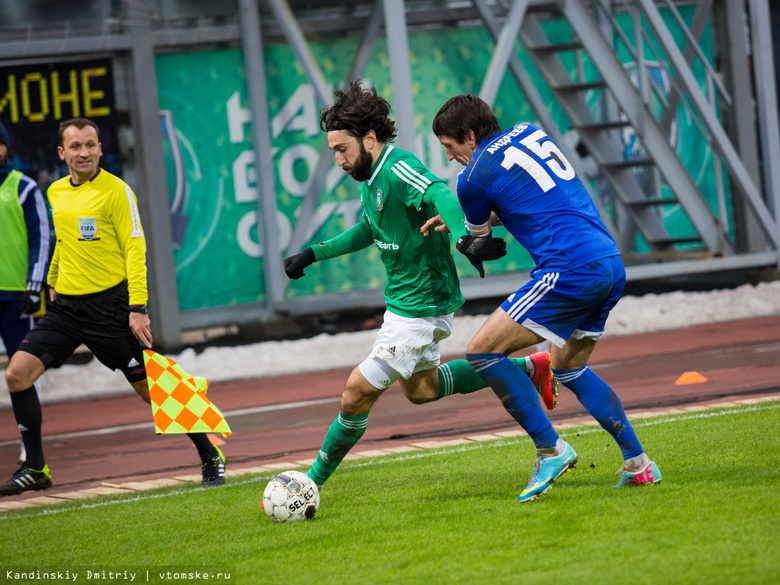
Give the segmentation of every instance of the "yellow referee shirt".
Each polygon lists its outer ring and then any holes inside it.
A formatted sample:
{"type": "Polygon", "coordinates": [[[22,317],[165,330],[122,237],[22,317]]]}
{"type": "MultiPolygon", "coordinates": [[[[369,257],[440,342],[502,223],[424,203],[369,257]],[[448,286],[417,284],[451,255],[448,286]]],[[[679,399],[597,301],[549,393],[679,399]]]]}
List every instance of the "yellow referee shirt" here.
{"type": "Polygon", "coordinates": [[[147,303],[146,246],[134,193],[124,181],[100,168],[92,180],[78,186],[72,186],[70,175],[51,184],[47,193],[52,209],[57,241],[47,281],[59,293],[67,295],[86,295],[106,290],[124,281],[128,280],[130,305],[143,305],[147,303]]]}

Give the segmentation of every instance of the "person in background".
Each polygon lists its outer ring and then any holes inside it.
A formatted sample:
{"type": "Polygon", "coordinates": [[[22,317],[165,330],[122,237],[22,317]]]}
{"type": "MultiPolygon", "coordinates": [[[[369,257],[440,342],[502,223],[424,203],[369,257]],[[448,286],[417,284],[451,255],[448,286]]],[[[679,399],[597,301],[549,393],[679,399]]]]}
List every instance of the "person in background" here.
{"type": "MultiPolygon", "coordinates": [[[[2,237],[0,244],[0,337],[10,360],[33,325],[33,315],[41,311],[46,277],[51,254],[51,230],[45,198],[33,179],[13,169],[10,153],[11,141],[7,128],[0,122],[0,233],[2,237]]],[[[19,459],[21,464],[26,458],[25,446],[22,440],[19,459]]],[[[40,393],[40,383],[35,383],[36,392],[40,393]]]]}

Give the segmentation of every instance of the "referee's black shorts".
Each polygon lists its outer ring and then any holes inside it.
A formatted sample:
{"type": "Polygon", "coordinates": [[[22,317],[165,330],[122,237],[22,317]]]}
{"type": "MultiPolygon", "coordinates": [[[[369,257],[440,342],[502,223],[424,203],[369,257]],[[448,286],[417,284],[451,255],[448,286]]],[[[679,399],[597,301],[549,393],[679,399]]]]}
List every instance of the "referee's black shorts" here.
{"type": "Polygon", "coordinates": [[[46,368],[61,366],[82,343],[88,347],[99,361],[113,370],[119,369],[132,384],[146,378],[141,345],[129,326],[129,311],[127,283],[123,282],[114,287],[94,294],[75,296],[59,294],[53,303],[48,303],[46,313],[26,336],[19,349],[38,357],[46,368]]]}

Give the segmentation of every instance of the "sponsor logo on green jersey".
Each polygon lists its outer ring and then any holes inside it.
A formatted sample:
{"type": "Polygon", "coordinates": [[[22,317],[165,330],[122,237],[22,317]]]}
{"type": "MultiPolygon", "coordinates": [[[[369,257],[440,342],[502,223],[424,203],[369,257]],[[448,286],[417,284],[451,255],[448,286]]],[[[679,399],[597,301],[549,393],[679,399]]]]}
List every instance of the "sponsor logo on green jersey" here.
{"type": "Polygon", "coordinates": [[[399,250],[400,248],[397,244],[391,243],[386,243],[375,239],[374,242],[377,247],[382,250],[399,250]]]}

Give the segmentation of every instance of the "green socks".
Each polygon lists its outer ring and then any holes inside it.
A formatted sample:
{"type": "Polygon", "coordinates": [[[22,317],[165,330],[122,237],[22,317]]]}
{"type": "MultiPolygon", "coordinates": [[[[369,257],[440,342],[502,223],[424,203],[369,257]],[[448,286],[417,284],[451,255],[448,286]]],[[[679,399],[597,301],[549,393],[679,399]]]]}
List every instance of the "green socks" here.
{"type": "Polygon", "coordinates": [[[329,429],[322,446],[314,463],[307,474],[320,488],[332,474],[346,455],[364,434],[367,424],[368,414],[356,416],[347,416],[340,413],[329,429]]]}
{"type": "MultiPolygon", "coordinates": [[[[439,399],[454,394],[468,394],[488,387],[488,383],[478,374],[473,369],[467,360],[453,360],[439,366],[438,370],[439,384],[439,399]]],[[[511,362],[521,369],[523,372],[528,373],[527,358],[509,358],[511,362]]]]}
{"type": "MultiPolygon", "coordinates": [[[[322,486],[333,473],[344,458],[363,435],[367,426],[368,414],[356,416],[347,416],[340,413],[329,428],[318,456],[307,474],[318,486],[322,486]]],[[[454,360],[438,366],[439,398],[455,394],[468,394],[488,387],[488,383],[475,372],[467,360],[454,360]]],[[[526,374],[529,370],[527,358],[508,358],[526,374]]]]}

